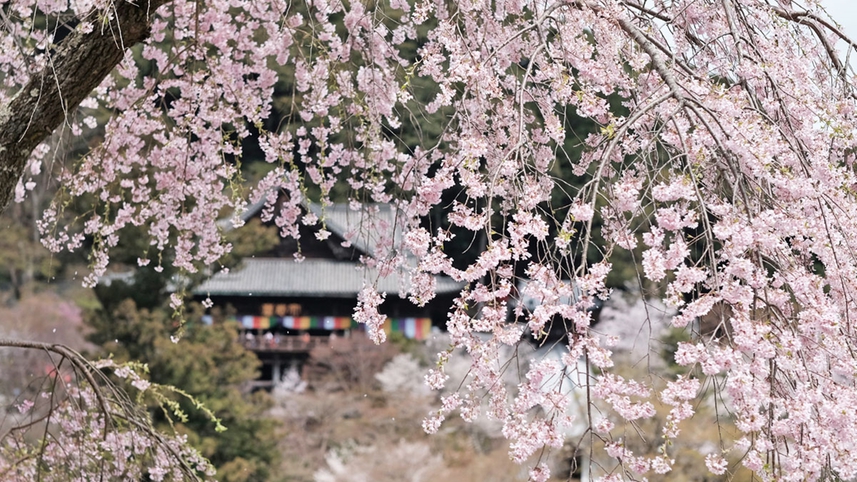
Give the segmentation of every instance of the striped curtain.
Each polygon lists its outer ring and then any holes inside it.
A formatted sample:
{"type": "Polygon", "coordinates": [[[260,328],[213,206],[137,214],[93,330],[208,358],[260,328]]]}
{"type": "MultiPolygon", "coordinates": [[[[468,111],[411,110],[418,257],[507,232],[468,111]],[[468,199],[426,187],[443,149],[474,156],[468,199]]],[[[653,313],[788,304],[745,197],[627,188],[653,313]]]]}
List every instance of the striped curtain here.
{"type": "MultiPolygon", "coordinates": [[[[229,317],[225,320],[238,322],[244,329],[267,330],[281,326],[291,330],[304,330],[315,329],[332,331],[357,328],[359,324],[349,317],[318,316],[282,317],[268,317],[247,315],[229,317]]],[[[431,318],[424,318],[410,317],[406,318],[388,318],[383,326],[386,333],[402,333],[407,339],[423,340],[428,338],[431,332],[431,318]]],[[[202,321],[209,326],[213,321],[211,315],[204,315],[202,321]]]]}
{"type": "Polygon", "coordinates": [[[431,331],[431,318],[388,318],[383,326],[386,333],[402,333],[406,338],[411,339],[422,340],[427,339],[431,331]]]}

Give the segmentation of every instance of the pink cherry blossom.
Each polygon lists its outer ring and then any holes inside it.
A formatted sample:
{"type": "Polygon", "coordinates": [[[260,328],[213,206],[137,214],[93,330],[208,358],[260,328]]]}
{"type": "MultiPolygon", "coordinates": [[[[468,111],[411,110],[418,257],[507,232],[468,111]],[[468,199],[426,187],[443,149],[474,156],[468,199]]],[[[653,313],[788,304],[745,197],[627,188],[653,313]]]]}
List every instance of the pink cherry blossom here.
{"type": "MultiPolygon", "coordinates": [[[[343,247],[364,246],[361,262],[382,277],[400,275],[410,281],[403,296],[420,306],[435,298],[438,274],[463,283],[445,322],[453,349],[466,353],[472,365],[458,395],[425,425],[435,432],[451,409],[472,420],[481,412],[501,421],[514,459],[522,462],[537,451],[561,446],[567,436],[570,374],[602,415],[584,422],[589,430],[605,419],[619,427],[656,415],[657,402],[670,406],[663,447],[682,436],[681,425],[708,396],[725,402],[716,408],[748,441],[742,463],[764,479],[817,480],[825,474],[847,479],[857,474],[853,443],[857,431],[854,302],[857,297],[857,176],[854,169],[855,82],[848,55],[853,45],[817,3],[753,0],[636,2],[604,0],[528,2],[430,1],[375,3],[314,0],[307,3],[168,0],[153,3],[144,17],[139,48],[123,45],[114,68],[85,99],[52,106],[63,112],[62,127],[26,152],[9,185],[18,200],[32,194],[47,173],[63,187],[38,224],[45,246],[53,252],[91,248],[85,284],[92,287],[104,275],[122,236],[141,232],[146,249],[137,262],[161,272],[168,262],[187,275],[211,266],[231,250],[221,216],[236,228],[251,203],[261,202],[261,218],[297,242],[309,226],[321,241],[332,235],[325,218],[307,212],[306,205],[347,202],[360,224],[346,233],[343,247]],[[630,280],[670,306],[670,327],[692,338],[680,344],[674,358],[690,374],[627,380],[617,375],[616,353],[601,343],[591,308],[611,296],[610,275],[630,257],[637,272],[630,280]],[[551,328],[563,326],[567,336],[551,357],[522,367],[517,388],[499,382],[505,374],[504,349],[533,338],[544,343],[551,328]],[[270,168],[253,186],[246,186],[239,167],[249,145],[270,168]],[[469,263],[450,250],[455,237],[474,240],[469,263]],[[61,163],[70,144],[86,146],[86,154],[61,163]],[[85,198],[88,211],[71,213],[74,198],[85,198]],[[290,114],[278,111],[287,85],[290,114]]],[[[39,15],[76,18],[72,39],[125,38],[107,27],[119,4],[103,1],[16,0],[4,3],[4,34],[0,40],[0,122],[17,113],[6,107],[32,97],[46,103],[30,82],[52,76],[59,46],[39,15]]],[[[354,315],[375,342],[384,341],[384,294],[367,274],[354,315]]],[[[652,457],[633,453],[628,447],[608,447],[632,472],[666,474],[674,464],[668,451],[652,457]]],[[[663,343],[648,321],[638,331],[653,360],[663,343]]],[[[438,390],[447,382],[443,356],[426,381],[438,390]]],[[[726,453],[707,462],[711,472],[724,470],[726,453]]],[[[548,476],[539,465],[530,474],[535,481],[548,476]]],[[[169,478],[159,464],[147,476],[169,478]]],[[[180,315],[182,299],[176,294],[170,303],[180,315]]],[[[18,135],[0,157],[25,139],[18,135]]],[[[39,114],[22,124],[44,122],[39,114]]]]}

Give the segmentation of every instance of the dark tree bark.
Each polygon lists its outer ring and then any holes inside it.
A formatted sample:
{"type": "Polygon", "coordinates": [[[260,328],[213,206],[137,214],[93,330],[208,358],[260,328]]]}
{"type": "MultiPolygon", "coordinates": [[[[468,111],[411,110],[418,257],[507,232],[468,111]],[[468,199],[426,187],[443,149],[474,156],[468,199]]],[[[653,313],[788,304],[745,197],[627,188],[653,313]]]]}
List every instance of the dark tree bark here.
{"type": "Polygon", "coordinates": [[[146,0],[133,4],[126,0],[116,0],[111,9],[113,19],[107,25],[96,25],[92,32],[85,34],[77,30],[63,39],[44,70],[33,75],[25,87],[6,105],[0,106],[0,213],[4,210],[12,198],[17,183],[21,176],[32,151],[56,129],[123,59],[126,50],[148,37],[155,9],[169,0],[146,0]]]}

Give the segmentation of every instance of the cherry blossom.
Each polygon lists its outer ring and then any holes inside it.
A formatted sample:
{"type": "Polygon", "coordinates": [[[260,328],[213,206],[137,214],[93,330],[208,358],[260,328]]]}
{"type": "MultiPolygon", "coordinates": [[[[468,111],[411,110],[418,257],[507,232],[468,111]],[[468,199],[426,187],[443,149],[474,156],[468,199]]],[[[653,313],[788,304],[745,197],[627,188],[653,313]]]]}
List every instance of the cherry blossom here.
{"type": "MultiPolygon", "coordinates": [[[[433,275],[445,275],[465,284],[446,319],[452,347],[468,354],[473,368],[460,383],[460,406],[450,399],[425,424],[433,432],[452,410],[472,420],[480,411],[503,422],[515,460],[533,464],[532,479],[544,479],[547,469],[527,457],[562,444],[567,426],[564,385],[588,391],[601,414],[585,420],[586,427],[609,433],[656,414],[656,403],[671,407],[660,456],[642,456],[629,448],[607,449],[633,472],[669,473],[673,465],[672,439],[682,437],[681,422],[694,414],[697,400],[726,399],[715,417],[733,419],[742,439],[706,464],[716,474],[733,455],[762,479],[816,480],[832,472],[845,479],[857,473],[853,442],[857,427],[853,314],[857,292],[857,204],[854,166],[855,84],[847,53],[854,45],[814,1],[720,0],[486,2],[417,0],[372,4],[334,0],[242,2],[172,0],[148,4],[140,48],[124,46],[117,65],[84,100],[63,106],[63,126],[28,153],[13,195],[24,198],[43,169],[55,170],[62,189],[39,223],[45,245],[54,252],[91,246],[88,285],[95,284],[108,267],[112,250],[129,228],[142,229],[148,247],[139,256],[139,265],[171,263],[188,274],[213,264],[231,249],[218,218],[229,212],[236,227],[250,203],[263,202],[262,217],[299,242],[301,224],[317,227],[320,240],[328,236],[325,217],[306,213],[306,203],[348,202],[362,222],[344,242],[366,241],[370,248],[361,261],[384,276],[403,272],[411,282],[410,299],[419,305],[433,298],[433,275]],[[693,339],[680,345],[674,360],[688,372],[662,384],[619,377],[613,354],[598,340],[591,308],[611,294],[606,281],[623,255],[639,263],[637,283],[653,290],[676,312],[671,325],[693,339]],[[509,368],[500,348],[545,338],[552,326],[566,327],[561,357],[524,366],[516,392],[497,382],[509,368]],[[253,144],[271,168],[255,186],[246,187],[240,167],[246,146],[253,144]],[[484,249],[465,267],[449,249],[451,239],[484,240],[484,249]],[[86,154],[53,166],[71,138],[89,142],[86,154]],[[413,126],[417,117],[441,124],[432,136],[413,126]],[[283,84],[289,90],[289,115],[277,110],[283,84]],[[70,201],[87,198],[90,210],[71,214],[70,201]],[[397,134],[404,129],[419,131],[414,146],[397,134]],[[385,203],[396,208],[394,221],[378,214],[385,203]],[[516,303],[525,297],[539,301],[531,311],[516,303]]],[[[124,32],[105,28],[125,4],[99,1],[5,0],[0,55],[0,123],[14,113],[5,107],[41,91],[23,92],[33,77],[50,68],[65,41],[43,29],[40,15],[75,18],[67,42],[108,36],[121,46],[124,32]]],[[[368,275],[354,314],[376,342],[383,342],[382,294],[368,275]]],[[[443,356],[427,379],[438,390],[446,383],[443,356]]],[[[608,470],[593,476],[617,481],[623,475],[608,470]]]]}

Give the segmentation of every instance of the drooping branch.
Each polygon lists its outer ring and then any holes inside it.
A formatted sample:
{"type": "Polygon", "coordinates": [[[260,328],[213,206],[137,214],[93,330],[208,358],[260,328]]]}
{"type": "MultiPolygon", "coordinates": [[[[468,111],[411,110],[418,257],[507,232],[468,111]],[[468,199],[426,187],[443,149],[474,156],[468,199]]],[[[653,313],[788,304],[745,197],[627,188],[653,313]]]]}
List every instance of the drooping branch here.
{"type": "Polygon", "coordinates": [[[147,0],[136,4],[123,0],[119,0],[109,8],[109,12],[99,12],[94,18],[109,18],[86,33],[78,28],[61,42],[43,70],[33,74],[29,81],[7,105],[0,105],[0,212],[6,207],[11,199],[17,183],[33,150],[64,122],[68,114],[82,102],[122,60],[127,49],[148,37],[155,10],[167,0],[147,0]]]}
{"type": "MultiPolygon", "coordinates": [[[[72,365],[85,379],[92,386],[102,412],[108,417],[110,416],[109,404],[99,387],[100,385],[93,376],[95,369],[88,360],[71,348],[65,345],[61,344],[38,342],[24,340],[6,339],[0,338],[0,347],[28,349],[33,349],[56,354],[68,360],[72,365]]],[[[107,424],[104,425],[104,433],[106,437],[107,424]]]]}
{"type": "MultiPolygon", "coordinates": [[[[794,11],[789,11],[772,5],[773,12],[784,19],[801,23],[806,22],[802,19],[808,19],[823,26],[843,41],[853,48],[857,48],[857,43],[835,26],[823,18],[810,12],[794,11]]],[[[814,28],[812,29],[818,31],[814,28]]]]}
{"type": "MultiPolygon", "coordinates": [[[[108,432],[135,432],[135,436],[144,438],[157,450],[163,451],[169,460],[161,460],[182,475],[182,480],[203,480],[199,472],[205,472],[208,462],[189,448],[182,439],[175,439],[155,429],[144,405],[132,402],[125,391],[114,383],[101,371],[105,368],[111,368],[118,376],[117,365],[110,360],[106,363],[93,364],[74,349],[62,344],[0,338],[0,348],[11,348],[35,350],[60,356],[62,361],[54,364],[58,372],[64,361],[69,361],[78,379],[78,388],[84,387],[94,396],[97,406],[89,407],[102,417],[100,434],[95,436],[99,444],[108,442],[108,432]]],[[[26,430],[39,423],[54,423],[56,406],[52,398],[48,414],[11,428],[10,433],[26,430]]],[[[87,410],[78,406],[73,410],[77,416],[84,416],[87,410]]],[[[9,467],[26,462],[33,457],[25,457],[9,467]]],[[[45,451],[46,441],[41,446],[41,451],[45,451]]],[[[60,422],[58,431],[65,430],[60,422]]],[[[0,479],[4,479],[5,473],[0,473],[0,479]]],[[[101,469],[105,468],[102,462],[101,469]]],[[[54,387],[52,394],[56,393],[54,387]]]]}

